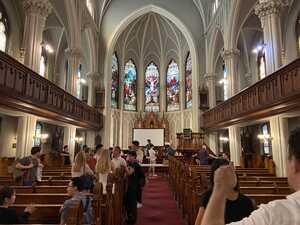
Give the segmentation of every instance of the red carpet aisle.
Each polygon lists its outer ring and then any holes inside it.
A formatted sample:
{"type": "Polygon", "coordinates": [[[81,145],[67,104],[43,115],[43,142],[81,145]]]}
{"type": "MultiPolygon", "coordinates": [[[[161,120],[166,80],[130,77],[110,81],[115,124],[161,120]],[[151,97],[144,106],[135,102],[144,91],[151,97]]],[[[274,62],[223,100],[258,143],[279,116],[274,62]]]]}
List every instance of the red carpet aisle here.
{"type": "Polygon", "coordinates": [[[157,177],[149,178],[149,181],[144,189],[143,196],[143,207],[140,209],[138,209],[138,220],[137,225],[184,225],[183,219],[181,217],[181,213],[178,209],[175,201],[172,196],[171,191],[168,185],[168,182],[166,178],[157,177]]]}

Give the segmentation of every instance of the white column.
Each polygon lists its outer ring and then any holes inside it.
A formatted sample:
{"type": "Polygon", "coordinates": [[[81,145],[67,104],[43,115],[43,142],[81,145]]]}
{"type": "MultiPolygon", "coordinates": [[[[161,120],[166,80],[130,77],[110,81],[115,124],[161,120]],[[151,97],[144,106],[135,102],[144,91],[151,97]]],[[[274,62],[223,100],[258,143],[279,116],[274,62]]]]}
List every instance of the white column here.
{"type": "Polygon", "coordinates": [[[25,21],[23,39],[23,46],[25,50],[24,64],[39,74],[39,69],[41,53],[42,36],[45,25],[46,20],[51,11],[51,6],[48,0],[24,0],[23,3],[25,14],[25,21]]]}
{"type": "Polygon", "coordinates": [[[96,95],[95,91],[97,84],[98,81],[99,83],[100,74],[97,72],[91,72],[87,74],[88,84],[88,105],[93,106],[95,105],[95,95],[96,95]]]}
{"type": "Polygon", "coordinates": [[[31,149],[33,146],[34,142],[34,138],[36,126],[36,122],[37,120],[35,116],[23,116],[18,118],[17,135],[17,142],[16,157],[19,158],[30,155],[31,149]]]}
{"type": "Polygon", "coordinates": [[[88,130],[90,131],[87,131],[86,141],[86,145],[91,148],[93,149],[95,146],[95,142],[96,132],[92,130],[88,130]]]}
{"type": "Polygon", "coordinates": [[[282,64],[282,39],[281,24],[280,13],[281,9],[284,5],[283,1],[279,0],[259,0],[259,2],[255,8],[255,12],[260,18],[263,30],[264,37],[264,41],[266,52],[266,71],[268,75],[278,69],[282,64]]]}
{"type": "Polygon", "coordinates": [[[72,126],[67,126],[69,127],[64,127],[64,145],[68,145],[68,146],[70,157],[71,162],[73,162],[75,154],[75,143],[76,131],[76,127],[72,126]]]}
{"type": "Polygon", "coordinates": [[[213,74],[205,74],[204,78],[205,78],[206,83],[209,93],[208,91],[209,103],[209,108],[212,108],[216,106],[216,76],[213,74]]]}
{"type": "Polygon", "coordinates": [[[74,96],[76,96],[77,90],[77,84],[76,86],[77,81],[77,77],[78,67],[80,63],[81,53],[80,49],[74,48],[67,48],[65,52],[68,62],[67,82],[67,90],[65,90],[74,96]]]}
{"type": "Polygon", "coordinates": [[[231,126],[230,128],[229,126],[229,139],[230,157],[231,160],[234,164],[234,166],[238,166],[240,165],[241,153],[242,145],[241,147],[241,142],[240,127],[235,126],[231,126]]]}
{"type": "Polygon", "coordinates": [[[165,112],[167,111],[166,94],[166,68],[164,63],[162,61],[160,64],[160,94],[160,110],[161,112],[165,112]]]}
{"type": "Polygon", "coordinates": [[[270,119],[270,125],[272,140],[272,152],[274,163],[275,163],[276,175],[282,177],[286,176],[286,164],[288,149],[288,138],[289,134],[288,127],[288,120],[279,116],[275,116],[270,119]]]}
{"type": "Polygon", "coordinates": [[[218,145],[218,137],[217,133],[213,132],[214,133],[210,133],[209,136],[209,148],[216,154],[220,153],[219,152],[218,145]]]}
{"type": "Polygon", "coordinates": [[[239,89],[238,67],[238,64],[240,55],[240,51],[237,49],[231,49],[229,50],[224,50],[223,55],[223,57],[225,64],[227,72],[228,82],[228,92],[227,96],[230,97],[238,93],[239,89]]]}

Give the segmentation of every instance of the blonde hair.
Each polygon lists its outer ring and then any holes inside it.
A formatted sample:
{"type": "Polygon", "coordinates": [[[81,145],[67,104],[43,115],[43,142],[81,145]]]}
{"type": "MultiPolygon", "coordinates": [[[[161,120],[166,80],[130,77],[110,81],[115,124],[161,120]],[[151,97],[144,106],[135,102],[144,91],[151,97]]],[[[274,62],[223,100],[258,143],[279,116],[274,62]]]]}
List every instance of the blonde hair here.
{"type": "Polygon", "coordinates": [[[98,173],[103,173],[110,172],[112,169],[112,164],[111,159],[109,153],[110,152],[106,149],[104,149],[100,151],[99,157],[97,161],[95,171],[98,173]]]}
{"type": "Polygon", "coordinates": [[[74,162],[74,164],[72,168],[73,172],[80,172],[81,170],[81,168],[85,168],[86,163],[86,159],[85,152],[83,151],[79,151],[76,156],[74,162]]]}

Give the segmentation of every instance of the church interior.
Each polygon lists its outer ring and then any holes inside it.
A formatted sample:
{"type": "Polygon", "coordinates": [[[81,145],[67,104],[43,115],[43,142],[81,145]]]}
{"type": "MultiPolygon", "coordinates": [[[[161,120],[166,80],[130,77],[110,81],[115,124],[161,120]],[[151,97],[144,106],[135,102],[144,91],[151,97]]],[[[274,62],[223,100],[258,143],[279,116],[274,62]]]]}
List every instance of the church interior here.
{"type": "MultiPolygon", "coordinates": [[[[300,0],[295,0],[0,0],[0,224],[75,224],[120,225],[130,224],[145,225],[198,225],[202,224],[203,193],[213,189],[214,178],[210,179],[215,161],[224,160],[234,166],[240,193],[253,201],[255,209],[274,200],[284,199],[298,189],[292,190],[289,169],[289,137],[300,125],[300,0]],[[87,177],[93,181],[85,196],[91,197],[91,202],[71,201],[82,193],[75,178],[87,177]],[[25,212],[26,220],[3,220],[7,206],[13,207],[18,215],[25,212]],[[8,190],[12,190],[16,200],[8,200],[8,190]],[[92,211],[91,219],[87,215],[89,204],[92,211]],[[131,187],[139,194],[131,194],[131,187]],[[62,219],[67,211],[66,219],[62,219]]],[[[83,186],[88,183],[85,179],[79,179],[83,186]]]]}

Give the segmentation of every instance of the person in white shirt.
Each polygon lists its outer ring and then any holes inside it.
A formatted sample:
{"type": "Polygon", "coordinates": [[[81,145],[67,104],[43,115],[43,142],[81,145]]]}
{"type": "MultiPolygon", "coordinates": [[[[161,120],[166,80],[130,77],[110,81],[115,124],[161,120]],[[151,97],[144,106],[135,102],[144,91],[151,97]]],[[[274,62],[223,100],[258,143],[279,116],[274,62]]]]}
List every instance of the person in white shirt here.
{"type": "Polygon", "coordinates": [[[100,159],[100,154],[103,149],[103,145],[102,144],[98,144],[97,146],[96,144],[95,155],[94,153],[94,157],[98,162],[99,157],[100,159]]]}
{"type": "MultiPolygon", "coordinates": [[[[295,190],[295,193],[288,195],[286,199],[272,201],[267,204],[263,204],[249,216],[238,222],[230,223],[230,225],[300,225],[300,128],[298,128],[292,132],[289,138],[289,144],[287,166],[287,172],[288,182],[291,188],[295,190]]],[[[225,205],[228,194],[235,186],[237,182],[237,178],[232,166],[221,166],[215,173],[213,191],[204,215],[201,225],[225,225],[224,216],[225,205]]],[[[195,225],[200,225],[196,223],[195,225]]]]}
{"type": "Polygon", "coordinates": [[[149,152],[149,158],[150,162],[149,171],[149,176],[151,173],[152,170],[152,176],[158,176],[155,173],[156,156],[157,154],[155,150],[154,151],[154,147],[151,147],[148,152],[149,152]]]}
{"type": "Polygon", "coordinates": [[[133,141],[132,144],[131,149],[134,151],[136,151],[137,157],[136,156],[137,161],[141,164],[143,163],[144,153],[142,149],[141,149],[139,145],[139,141],[133,141]]]}
{"type": "Polygon", "coordinates": [[[112,162],[113,170],[120,168],[123,166],[124,167],[128,166],[127,165],[126,161],[121,156],[121,148],[119,146],[115,146],[113,149],[112,154],[112,162]]]}

